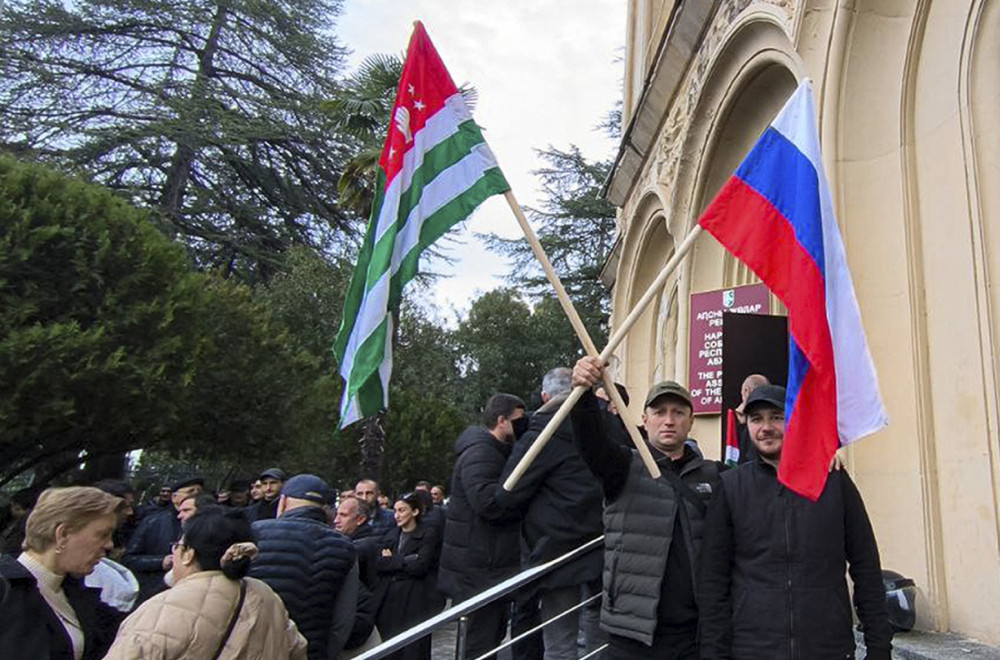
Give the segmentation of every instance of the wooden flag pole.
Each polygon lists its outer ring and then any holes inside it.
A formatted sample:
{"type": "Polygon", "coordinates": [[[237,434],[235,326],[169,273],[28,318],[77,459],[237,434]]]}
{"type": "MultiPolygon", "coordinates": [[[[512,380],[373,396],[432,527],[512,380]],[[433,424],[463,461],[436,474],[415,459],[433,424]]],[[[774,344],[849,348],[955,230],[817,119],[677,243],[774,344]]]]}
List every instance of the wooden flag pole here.
{"type": "MultiPolygon", "coordinates": [[[[537,259],[542,266],[549,281],[555,290],[558,299],[570,322],[589,356],[598,356],[598,351],[544,250],[536,234],[526,218],[512,192],[508,190],[505,196],[537,259]]],[[[603,376],[605,390],[620,413],[631,438],[653,479],[660,477],[660,471],[645,442],[638,430],[638,426],[620,395],[609,372],[604,369],[603,376]]]]}
{"type": "MultiPolygon", "coordinates": [[[[664,285],[667,279],[676,269],[693,246],[702,230],[701,225],[696,225],[677,248],[674,254],[647,289],[617,330],[612,335],[599,357],[606,362],[664,285]]],[[[542,449],[587,388],[579,386],[573,390],[509,476],[502,486],[506,490],[511,492],[527,468],[542,449]]]]}

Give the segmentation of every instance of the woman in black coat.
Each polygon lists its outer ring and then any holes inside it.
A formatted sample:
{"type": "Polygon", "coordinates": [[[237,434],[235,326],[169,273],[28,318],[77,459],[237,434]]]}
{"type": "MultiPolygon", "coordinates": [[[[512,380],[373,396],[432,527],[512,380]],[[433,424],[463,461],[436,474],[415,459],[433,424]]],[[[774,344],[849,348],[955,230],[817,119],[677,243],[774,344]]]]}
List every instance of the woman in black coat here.
{"type": "MultiPolygon", "coordinates": [[[[437,531],[431,526],[421,523],[422,503],[419,497],[411,493],[401,497],[394,505],[396,527],[384,535],[377,563],[377,571],[381,579],[387,582],[386,593],[377,617],[377,625],[383,640],[388,639],[407,630],[437,613],[440,609],[440,599],[436,587],[436,574],[440,545],[437,531]]],[[[388,656],[389,660],[431,660],[431,636],[427,635],[398,652],[388,656]]]]}
{"type": "Polygon", "coordinates": [[[91,573],[95,565],[112,547],[112,536],[123,501],[93,487],[51,488],[43,492],[27,521],[24,549],[18,556],[0,555],[0,578],[8,587],[7,598],[0,603],[0,655],[35,660],[96,660],[103,657],[114,636],[122,615],[100,600],[100,589],[85,587],[82,576],[91,573]]]}

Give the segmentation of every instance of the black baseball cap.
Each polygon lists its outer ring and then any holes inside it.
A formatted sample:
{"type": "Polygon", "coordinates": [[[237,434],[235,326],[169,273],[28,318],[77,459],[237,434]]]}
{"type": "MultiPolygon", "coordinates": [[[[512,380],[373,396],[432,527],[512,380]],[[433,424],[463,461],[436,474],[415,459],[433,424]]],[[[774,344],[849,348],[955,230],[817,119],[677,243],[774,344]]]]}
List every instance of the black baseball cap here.
{"type": "Polygon", "coordinates": [[[276,468],[270,468],[265,470],[259,475],[258,479],[262,480],[269,478],[284,482],[286,479],[286,475],[283,470],[276,468]]]}
{"type": "Polygon", "coordinates": [[[752,391],[748,397],[743,409],[744,414],[750,414],[751,410],[767,405],[774,407],[780,410],[784,410],[786,397],[786,388],[775,385],[761,385],[752,391]]]}
{"type": "Polygon", "coordinates": [[[173,482],[170,487],[171,492],[176,492],[181,489],[190,486],[197,485],[204,488],[204,478],[198,475],[191,475],[179,479],[173,482]]]}

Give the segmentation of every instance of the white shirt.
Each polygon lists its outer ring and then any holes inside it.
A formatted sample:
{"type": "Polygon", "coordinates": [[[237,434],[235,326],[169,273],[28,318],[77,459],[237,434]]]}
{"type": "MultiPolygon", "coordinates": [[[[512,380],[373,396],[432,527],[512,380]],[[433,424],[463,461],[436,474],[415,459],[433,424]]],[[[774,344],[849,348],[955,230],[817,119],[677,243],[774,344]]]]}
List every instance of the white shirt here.
{"type": "Polygon", "coordinates": [[[139,583],[129,569],[105,557],[100,560],[94,567],[94,571],[85,577],[84,582],[86,586],[101,589],[100,599],[106,604],[124,613],[129,613],[134,608],[140,589],[139,583]]]}

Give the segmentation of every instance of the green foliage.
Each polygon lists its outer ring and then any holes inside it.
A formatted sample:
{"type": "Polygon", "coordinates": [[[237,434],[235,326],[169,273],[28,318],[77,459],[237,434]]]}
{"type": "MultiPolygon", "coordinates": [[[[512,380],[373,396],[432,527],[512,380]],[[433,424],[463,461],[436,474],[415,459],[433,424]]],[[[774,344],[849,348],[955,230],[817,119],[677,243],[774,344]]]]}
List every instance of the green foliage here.
{"type": "Polygon", "coordinates": [[[478,411],[492,393],[505,392],[519,396],[531,405],[536,405],[543,375],[552,368],[573,365],[582,354],[579,343],[562,309],[554,298],[541,298],[533,309],[515,289],[506,288],[492,291],[482,295],[472,303],[468,317],[461,322],[455,334],[461,350],[461,363],[465,373],[462,395],[463,408],[469,411],[478,411]]]}
{"type": "Polygon", "coordinates": [[[192,452],[203,459],[266,460],[281,453],[321,382],[321,361],[300,348],[266,306],[254,300],[249,287],[191,270],[183,249],[158,233],[142,214],[104,188],[65,178],[37,165],[24,165],[4,156],[0,160],[0,425],[4,430],[0,447],[0,483],[32,468],[42,483],[83,461],[140,448],[192,452]]]}
{"type": "Polygon", "coordinates": [[[40,167],[22,165],[8,157],[0,157],[0,425],[4,429],[0,455],[3,474],[14,475],[33,465],[72,463],[82,449],[94,456],[140,445],[144,437],[159,437],[183,416],[175,393],[194,377],[195,329],[191,322],[198,305],[199,289],[190,278],[183,250],[159,234],[140,214],[106,190],[61,177],[40,167]]]}
{"type": "MultiPolygon", "coordinates": [[[[528,214],[534,224],[540,241],[596,345],[600,348],[606,340],[611,299],[599,279],[604,264],[613,247],[616,231],[616,214],[614,206],[600,197],[600,189],[610,170],[610,162],[590,162],[572,145],[567,152],[551,148],[538,152],[549,165],[535,172],[541,179],[546,199],[541,210],[529,209],[528,214]]],[[[504,239],[495,235],[483,236],[489,247],[510,258],[512,266],[510,280],[533,298],[550,295],[552,290],[526,241],[522,239],[504,239]]]]}
{"type": "Polygon", "coordinates": [[[181,3],[168,0],[10,0],[0,5],[0,71],[0,139],[11,149],[89,173],[95,180],[126,194],[142,206],[158,210],[173,232],[184,239],[200,264],[254,281],[267,279],[281,263],[281,253],[293,244],[339,250],[344,232],[352,231],[352,218],[337,205],[335,183],[351,146],[337,134],[321,105],[336,93],[336,77],[343,65],[344,51],[329,31],[340,7],[340,0],[191,0],[181,3]]]}
{"type": "Polygon", "coordinates": [[[385,417],[386,452],[382,462],[381,482],[383,491],[393,490],[397,492],[412,489],[416,480],[425,479],[434,482],[449,482],[454,457],[453,450],[454,441],[467,424],[467,419],[457,407],[449,401],[414,387],[393,389],[390,408],[385,417]]]}

